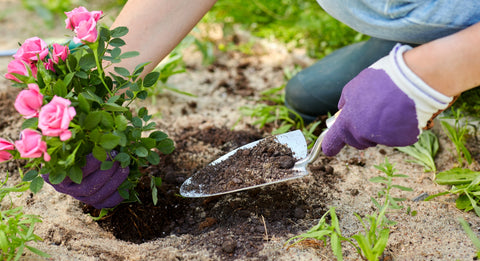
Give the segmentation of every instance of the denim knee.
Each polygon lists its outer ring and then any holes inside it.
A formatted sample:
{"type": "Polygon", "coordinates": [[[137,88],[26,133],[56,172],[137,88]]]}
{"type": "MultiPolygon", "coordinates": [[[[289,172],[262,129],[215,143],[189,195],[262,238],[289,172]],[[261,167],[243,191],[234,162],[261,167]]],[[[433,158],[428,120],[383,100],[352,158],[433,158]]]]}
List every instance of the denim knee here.
{"type": "Polygon", "coordinates": [[[358,0],[354,1],[350,0],[317,0],[323,9],[335,18],[361,33],[382,39],[401,42],[421,44],[459,31],[480,21],[480,1],[450,0],[358,0]]]}

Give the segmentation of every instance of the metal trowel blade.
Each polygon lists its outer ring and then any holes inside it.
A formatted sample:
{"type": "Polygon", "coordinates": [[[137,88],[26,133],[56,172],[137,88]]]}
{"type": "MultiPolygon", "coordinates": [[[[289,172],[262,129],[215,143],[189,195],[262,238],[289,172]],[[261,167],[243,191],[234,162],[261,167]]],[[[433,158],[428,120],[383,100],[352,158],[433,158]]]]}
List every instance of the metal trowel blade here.
{"type": "MultiPolygon", "coordinates": [[[[208,176],[208,173],[202,172],[204,173],[197,172],[183,183],[180,189],[180,194],[185,197],[193,198],[214,196],[250,189],[298,178],[308,175],[306,168],[294,168],[294,176],[290,176],[286,178],[252,186],[245,187],[233,190],[216,192],[217,193],[205,193],[210,190],[205,188],[206,184],[193,184],[192,179],[197,175],[203,174],[208,176]]],[[[308,152],[307,145],[304,135],[300,130],[293,131],[275,136],[277,142],[286,145],[293,153],[293,157],[297,160],[303,159],[306,157],[308,152]]],[[[227,159],[236,153],[239,149],[251,149],[263,140],[258,140],[233,150],[212,162],[208,165],[215,165],[227,159]]],[[[235,178],[233,175],[231,178],[235,178]]]]}

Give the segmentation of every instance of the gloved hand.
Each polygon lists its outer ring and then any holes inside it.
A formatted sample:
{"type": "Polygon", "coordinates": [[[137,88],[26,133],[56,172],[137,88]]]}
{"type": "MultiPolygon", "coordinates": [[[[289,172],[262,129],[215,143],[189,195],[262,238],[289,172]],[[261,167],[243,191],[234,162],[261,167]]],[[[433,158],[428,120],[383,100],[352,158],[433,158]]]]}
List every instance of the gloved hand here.
{"type": "Polygon", "coordinates": [[[344,87],[338,106],[342,110],[322,141],[322,149],[325,155],[334,156],[347,144],[359,149],[363,149],[381,144],[389,146],[407,146],[415,143],[422,130],[434,114],[448,107],[453,98],[446,96],[430,87],[406,66],[403,57],[403,53],[411,48],[410,46],[397,44],[388,55],[361,72],[344,87]]]}
{"type": "MultiPolygon", "coordinates": [[[[105,208],[110,208],[116,206],[124,200],[120,195],[117,189],[128,176],[129,172],[129,167],[121,168],[120,163],[115,161],[113,165],[109,170],[100,170],[101,161],[97,160],[92,154],[89,154],[86,159],[86,165],[82,168],[83,174],[83,178],[80,184],[74,183],[68,176],[60,184],[51,184],[48,179],[48,174],[43,176],[44,180],[53,186],[53,188],[59,192],[67,194],[77,199],[98,209],[105,208]]],[[[111,158],[113,158],[117,155],[117,151],[111,151],[111,158]]],[[[108,157],[107,160],[111,160],[108,157]]]]}

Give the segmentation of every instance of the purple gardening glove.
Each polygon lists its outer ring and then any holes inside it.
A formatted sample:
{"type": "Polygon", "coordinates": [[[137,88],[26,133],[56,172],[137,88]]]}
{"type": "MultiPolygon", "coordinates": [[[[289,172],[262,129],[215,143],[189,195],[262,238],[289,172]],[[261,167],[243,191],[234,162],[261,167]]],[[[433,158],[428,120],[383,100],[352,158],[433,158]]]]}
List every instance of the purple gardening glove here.
{"type": "Polygon", "coordinates": [[[381,59],[363,71],[348,83],[343,89],[338,106],[341,111],[335,122],[326,134],[322,143],[322,150],[326,156],[335,156],[347,144],[359,149],[363,149],[381,144],[389,146],[407,146],[415,143],[422,130],[435,113],[448,107],[453,98],[444,95],[431,88],[410,70],[404,62],[403,53],[411,48],[410,46],[397,44],[392,50],[389,55],[381,59]]]}
{"type": "MultiPolygon", "coordinates": [[[[98,209],[105,208],[110,208],[116,206],[124,200],[120,195],[117,189],[128,176],[129,172],[129,167],[121,168],[120,163],[115,161],[113,165],[109,170],[100,170],[101,162],[95,158],[91,153],[86,158],[86,165],[82,168],[83,174],[83,178],[80,184],[74,183],[68,176],[60,184],[51,184],[48,179],[48,175],[43,175],[44,180],[51,185],[59,192],[67,194],[77,199],[98,209]]],[[[117,151],[111,151],[111,158],[113,158],[117,155],[117,151]]]]}

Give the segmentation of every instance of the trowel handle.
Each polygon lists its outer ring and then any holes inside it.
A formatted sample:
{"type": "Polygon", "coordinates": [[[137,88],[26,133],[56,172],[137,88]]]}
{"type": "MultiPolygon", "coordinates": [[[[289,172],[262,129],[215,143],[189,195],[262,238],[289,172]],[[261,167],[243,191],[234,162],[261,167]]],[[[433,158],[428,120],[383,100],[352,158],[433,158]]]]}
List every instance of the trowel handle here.
{"type": "Polygon", "coordinates": [[[318,157],[320,153],[321,149],[321,145],[324,137],[328,131],[329,129],[334,123],[341,112],[341,110],[339,110],[331,117],[326,120],[326,122],[327,128],[320,134],[315,143],[312,149],[308,155],[307,156],[307,157],[297,162],[295,165],[306,165],[316,160],[318,157]]]}

